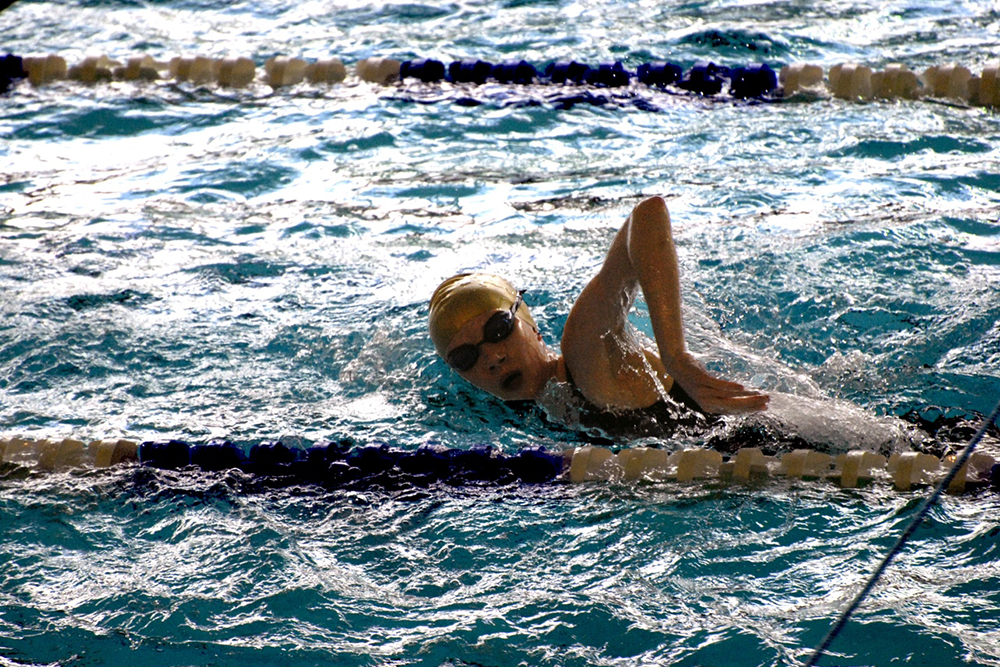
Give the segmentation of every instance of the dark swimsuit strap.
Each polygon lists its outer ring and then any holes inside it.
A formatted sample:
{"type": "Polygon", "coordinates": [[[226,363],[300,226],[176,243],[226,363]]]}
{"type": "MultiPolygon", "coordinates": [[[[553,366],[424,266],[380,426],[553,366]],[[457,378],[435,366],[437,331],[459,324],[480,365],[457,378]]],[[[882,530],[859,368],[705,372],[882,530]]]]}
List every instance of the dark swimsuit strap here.
{"type": "MultiPolygon", "coordinates": [[[[668,393],[668,397],[674,401],[695,412],[703,415],[707,414],[697,403],[672,377],[672,386],[668,393]]],[[[570,372],[568,366],[565,366],[566,377],[567,381],[578,393],[582,394],[573,380],[570,372]]]]}

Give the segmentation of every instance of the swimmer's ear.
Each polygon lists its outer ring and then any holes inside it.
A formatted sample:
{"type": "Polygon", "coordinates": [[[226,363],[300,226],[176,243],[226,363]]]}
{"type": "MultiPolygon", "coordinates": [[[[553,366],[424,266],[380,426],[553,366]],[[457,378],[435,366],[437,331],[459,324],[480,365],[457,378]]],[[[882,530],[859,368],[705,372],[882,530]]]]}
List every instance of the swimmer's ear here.
{"type": "Polygon", "coordinates": [[[540,341],[543,338],[538,327],[537,324],[533,324],[522,318],[522,322],[530,327],[540,341]]]}

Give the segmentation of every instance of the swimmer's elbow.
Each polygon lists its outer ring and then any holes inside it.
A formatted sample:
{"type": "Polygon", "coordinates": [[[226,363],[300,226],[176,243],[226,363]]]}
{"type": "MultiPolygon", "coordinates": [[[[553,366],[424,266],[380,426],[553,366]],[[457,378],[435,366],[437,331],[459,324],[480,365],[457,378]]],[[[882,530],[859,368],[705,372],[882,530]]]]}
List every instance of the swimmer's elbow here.
{"type": "Polygon", "coordinates": [[[669,215],[665,200],[659,196],[654,196],[646,199],[635,206],[634,213],[643,216],[651,216],[669,215]]]}
{"type": "Polygon", "coordinates": [[[636,205],[630,217],[630,236],[637,238],[646,238],[666,232],[669,236],[670,224],[669,213],[665,202],[662,197],[650,197],[636,205]]]}
{"type": "Polygon", "coordinates": [[[629,220],[628,239],[628,251],[634,266],[640,255],[652,251],[659,251],[672,242],[669,213],[665,201],[660,197],[651,197],[641,202],[634,208],[629,220]]]}

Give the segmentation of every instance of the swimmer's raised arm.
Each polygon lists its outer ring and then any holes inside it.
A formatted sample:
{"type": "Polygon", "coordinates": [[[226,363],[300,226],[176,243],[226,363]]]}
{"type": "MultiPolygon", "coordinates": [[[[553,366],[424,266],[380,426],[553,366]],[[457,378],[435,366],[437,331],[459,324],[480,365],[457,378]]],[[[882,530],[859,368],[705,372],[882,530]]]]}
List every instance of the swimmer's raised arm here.
{"type": "Polygon", "coordinates": [[[586,287],[570,313],[562,341],[566,364],[573,378],[588,397],[610,405],[621,404],[621,394],[633,394],[635,403],[648,403],[652,392],[663,393],[664,389],[652,386],[652,375],[635,370],[650,365],[662,381],[667,374],[706,412],[725,413],[752,411],[766,409],[768,397],[736,383],[716,378],[704,370],[687,350],[682,324],[679,268],[666,205],[660,197],[653,197],[638,204],[616,236],[600,271],[586,287]],[[638,347],[627,333],[627,315],[639,288],[647,303],[659,355],[638,347]]]}

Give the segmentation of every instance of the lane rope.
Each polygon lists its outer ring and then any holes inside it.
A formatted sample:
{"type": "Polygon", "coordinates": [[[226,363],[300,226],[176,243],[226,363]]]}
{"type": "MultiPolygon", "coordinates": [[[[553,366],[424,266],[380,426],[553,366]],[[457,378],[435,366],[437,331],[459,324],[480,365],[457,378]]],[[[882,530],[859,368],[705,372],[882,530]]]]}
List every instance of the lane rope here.
{"type": "MultiPolygon", "coordinates": [[[[786,64],[777,72],[764,62],[729,68],[709,61],[700,61],[686,71],[676,63],[658,61],[641,64],[634,72],[619,62],[593,65],[573,60],[553,62],[541,69],[522,59],[498,64],[472,59],[451,62],[422,58],[403,61],[387,57],[369,57],[355,63],[352,74],[357,80],[386,86],[413,83],[481,86],[490,83],[518,86],[540,85],[572,86],[614,90],[635,89],[634,83],[656,90],[705,97],[721,96],[724,91],[734,99],[775,101],[791,97],[832,97],[857,101],[907,99],[941,99],[971,105],[1000,108],[1000,60],[988,62],[978,75],[963,65],[953,63],[928,67],[921,74],[910,70],[905,64],[893,63],[878,71],[862,64],[850,62],[834,65],[827,72],[819,65],[806,63],[786,64]]],[[[88,84],[112,81],[144,81],[169,80],[200,85],[211,84],[226,88],[244,88],[257,83],[276,89],[304,84],[329,85],[345,82],[349,73],[343,62],[335,57],[309,61],[296,57],[278,56],[265,60],[261,77],[256,63],[250,58],[177,57],[160,62],[147,55],[130,57],[121,62],[105,55],[88,57],[72,66],[60,55],[24,56],[9,54],[0,59],[0,94],[24,78],[36,87],[67,79],[88,84]]]]}
{"type": "Polygon", "coordinates": [[[854,450],[835,456],[803,447],[770,457],[757,447],[742,447],[727,457],[715,449],[695,448],[673,451],[652,447],[634,447],[615,450],[602,446],[587,445],[558,450],[530,446],[510,455],[491,445],[463,449],[428,442],[414,450],[384,445],[356,446],[349,442],[320,441],[310,445],[267,440],[248,447],[224,440],[192,444],[177,440],[137,442],[123,439],[100,440],[87,443],[72,438],[35,440],[18,436],[0,437],[0,476],[85,467],[103,468],[130,461],[158,469],[177,470],[192,467],[207,471],[235,469],[261,477],[285,478],[288,483],[313,483],[330,486],[378,484],[380,479],[397,484],[425,484],[439,481],[454,484],[564,481],[569,483],[662,481],[688,483],[760,485],[773,478],[831,483],[845,490],[886,482],[901,492],[937,483],[942,470],[950,467],[952,472],[945,485],[953,495],[980,488],[1000,488],[1000,463],[987,453],[968,454],[955,473],[954,456],[937,457],[916,451],[898,452],[887,458],[866,450],[854,450]]]}

